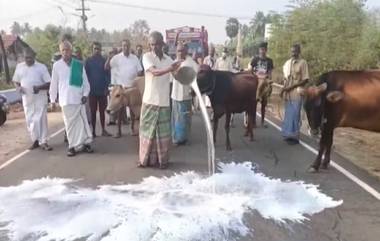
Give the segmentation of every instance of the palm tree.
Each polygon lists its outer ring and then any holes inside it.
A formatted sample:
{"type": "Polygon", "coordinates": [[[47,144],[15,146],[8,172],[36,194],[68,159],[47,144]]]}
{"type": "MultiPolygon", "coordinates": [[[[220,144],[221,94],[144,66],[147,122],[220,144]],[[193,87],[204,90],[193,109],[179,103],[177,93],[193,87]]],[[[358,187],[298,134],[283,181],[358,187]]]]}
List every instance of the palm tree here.
{"type": "Polygon", "coordinates": [[[32,32],[32,29],[29,23],[27,21],[22,27],[22,34],[23,36],[28,34],[32,32]]]}
{"type": "Polygon", "coordinates": [[[233,38],[237,36],[239,29],[240,25],[238,20],[235,18],[229,18],[226,23],[226,28],[225,26],[227,36],[232,40],[233,38]]]}
{"type": "Polygon", "coordinates": [[[268,21],[268,19],[263,12],[259,11],[257,12],[256,12],[254,17],[250,22],[250,26],[254,35],[255,36],[264,38],[265,29],[265,25],[268,21]]]}

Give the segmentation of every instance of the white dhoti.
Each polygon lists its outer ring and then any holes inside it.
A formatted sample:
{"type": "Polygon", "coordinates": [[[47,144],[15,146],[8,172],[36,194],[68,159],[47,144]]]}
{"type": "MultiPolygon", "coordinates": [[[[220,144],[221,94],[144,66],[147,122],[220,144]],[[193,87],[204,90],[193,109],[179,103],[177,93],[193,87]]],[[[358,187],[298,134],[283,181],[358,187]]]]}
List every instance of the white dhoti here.
{"type": "Polygon", "coordinates": [[[79,105],[67,105],[62,107],[63,117],[68,140],[69,148],[73,148],[78,149],[84,145],[92,143],[92,135],[90,127],[88,121],[86,113],[86,109],[85,105],[77,104],[79,105]]]}
{"type": "Polygon", "coordinates": [[[23,95],[23,105],[26,121],[27,128],[30,134],[32,142],[37,141],[41,144],[47,143],[48,126],[47,123],[47,96],[46,91],[38,94],[31,94],[23,95]]]}

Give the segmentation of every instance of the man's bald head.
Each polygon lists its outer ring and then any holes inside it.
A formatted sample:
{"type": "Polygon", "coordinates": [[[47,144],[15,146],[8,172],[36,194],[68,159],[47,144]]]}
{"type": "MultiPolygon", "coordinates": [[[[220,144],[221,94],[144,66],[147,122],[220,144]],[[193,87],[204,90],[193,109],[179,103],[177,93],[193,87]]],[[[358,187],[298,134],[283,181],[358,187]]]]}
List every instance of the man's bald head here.
{"type": "Polygon", "coordinates": [[[214,45],[210,45],[209,48],[209,55],[212,57],[214,57],[215,53],[215,49],[214,45]]]}
{"type": "Polygon", "coordinates": [[[149,44],[151,49],[157,56],[161,57],[163,56],[163,52],[162,48],[164,44],[163,37],[163,35],[159,32],[157,31],[153,31],[149,36],[149,44]]]}
{"type": "Polygon", "coordinates": [[[180,59],[185,59],[188,54],[188,45],[185,43],[179,42],[177,46],[177,58],[180,59]]]}
{"type": "Polygon", "coordinates": [[[71,59],[72,55],[72,45],[69,41],[65,40],[60,43],[59,47],[62,57],[64,61],[69,61],[71,59]]]}

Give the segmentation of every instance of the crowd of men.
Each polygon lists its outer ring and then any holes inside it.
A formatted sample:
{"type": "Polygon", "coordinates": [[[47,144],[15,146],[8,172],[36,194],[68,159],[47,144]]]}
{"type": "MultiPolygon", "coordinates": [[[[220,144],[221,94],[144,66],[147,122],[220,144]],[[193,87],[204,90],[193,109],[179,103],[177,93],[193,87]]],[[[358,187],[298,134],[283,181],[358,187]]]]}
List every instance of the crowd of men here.
{"type": "MultiPolygon", "coordinates": [[[[102,56],[102,45],[96,41],[92,45],[92,55],[84,61],[79,48],[75,48],[73,54],[73,46],[68,40],[64,40],[58,45],[62,57],[53,64],[51,78],[46,66],[36,61],[34,52],[28,50],[25,54],[25,61],[17,65],[13,79],[22,96],[23,104],[27,126],[33,143],[30,149],[41,148],[47,151],[53,150],[47,143],[47,121],[48,93],[54,110],[57,101],[62,110],[68,147],[67,156],[75,156],[78,151],[93,153],[91,143],[96,135],[97,112],[100,116],[101,136],[108,136],[112,135],[106,130],[106,118],[105,113],[110,85],[121,86],[126,89],[134,87],[137,76],[145,76],[145,87],[142,99],[139,134],[139,167],[156,166],[160,168],[167,168],[169,159],[169,150],[172,144],[181,145],[188,143],[190,134],[192,110],[192,99],[190,86],[183,85],[174,78],[176,70],[183,66],[192,67],[196,73],[200,64],[209,65],[213,70],[236,72],[241,71],[239,55],[232,61],[228,55],[228,51],[225,47],[221,56],[217,59],[214,46],[209,46],[209,55],[203,59],[193,59],[189,54],[187,43],[178,42],[177,47],[177,56],[175,61],[165,53],[165,44],[162,34],[158,32],[151,32],[149,39],[149,51],[144,54],[142,45],[136,45],[136,55],[131,52],[131,44],[129,40],[123,40],[120,53],[116,49],[112,50],[107,58],[102,56]]],[[[300,125],[300,115],[302,99],[296,88],[306,84],[309,78],[307,63],[300,56],[300,45],[294,45],[292,49],[292,57],[284,65],[283,69],[285,81],[285,86],[281,93],[285,100],[285,116],[282,133],[286,141],[290,144],[298,144],[300,125]]],[[[270,84],[274,67],[273,62],[267,55],[267,46],[264,42],[259,49],[259,55],[253,58],[250,64],[250,70],[259,77],[259,83],[257,95],[258,102],[265,91],[264,86],[270,84]]],[[[117,117],[113,116],[109,117],[111,124],[117,118],[123,119],[126,115],[126,109],[122,108],[119,112],[117,117]]],[[[133,119],[133,113],[129,113],[133,119]]]]}

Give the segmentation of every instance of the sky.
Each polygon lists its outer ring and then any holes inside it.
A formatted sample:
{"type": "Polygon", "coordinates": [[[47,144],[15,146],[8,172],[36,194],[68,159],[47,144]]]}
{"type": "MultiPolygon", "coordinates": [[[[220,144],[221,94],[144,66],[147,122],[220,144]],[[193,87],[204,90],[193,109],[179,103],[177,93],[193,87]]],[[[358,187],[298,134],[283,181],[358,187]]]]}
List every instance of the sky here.
{"type": "MultiPolygon", "coordinates": [[[[285,11],[290,0],[190,0],[186,1],[166,0],[102,0],[115,3],[124,3],[159,8],[191,12],[198,12],[216,15],[221,15],[224,17],[194,16],[139,9],[117,5],[98,3],[86,0],[86,6],[91,10],[86,14],[89,18],[87,22],[88,28],[105,29],[109,31],[120,30],[129,27],[135,20],[142,19],[146,19],[152,30],[163,31],[167,29],[184,26],[188,26],[199,27],[203,24],[208,31],[210,41],[217,44],[222,43],[227,39],[225,32],[225,24],[228,17],[235,17],[240,18],[240,23],[248,23],[247,18],[253,17],[256,11],[260,11],[267,12],[272,10],[279,12],[285,11]]],[[[27,22],[34,27],[38,26],[43,27],[48,24],[62,25],[76,28],[81,27],[78,15],[80,13],[74,9],[80,6],[80,0],[0,0],[0,29],[10,32],[10,27],[15,20],[21,23],[27,22]]],[[[380,0],[367,0],[367,8],[380,7],[380,0]]]]}

